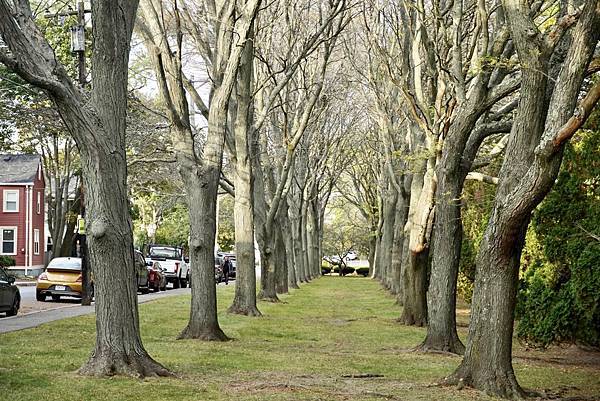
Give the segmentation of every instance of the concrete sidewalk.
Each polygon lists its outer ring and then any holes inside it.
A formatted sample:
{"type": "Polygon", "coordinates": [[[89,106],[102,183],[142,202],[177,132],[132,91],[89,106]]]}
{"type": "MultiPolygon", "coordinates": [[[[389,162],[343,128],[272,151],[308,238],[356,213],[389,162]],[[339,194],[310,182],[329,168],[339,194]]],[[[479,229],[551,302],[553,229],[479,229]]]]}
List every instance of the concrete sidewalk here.
{"type": "MultiPolygon", "coordinates": [[[[82,306],[78,304],[66,305],[47,310],[33,312],[23,315],[19,315],[11,317],[0,318],[0,333],[4,333],[27,329],[37,327],[45,323],[68,318],[90,314],[95,312],[94,305],[90,306],[82,306]]],[[[138,297],[138,304],[149,302],[158,299],[173,296],[190,294],[190,288],[184,289],[176,289],[163,292],[140,295],[138,297]]]]}

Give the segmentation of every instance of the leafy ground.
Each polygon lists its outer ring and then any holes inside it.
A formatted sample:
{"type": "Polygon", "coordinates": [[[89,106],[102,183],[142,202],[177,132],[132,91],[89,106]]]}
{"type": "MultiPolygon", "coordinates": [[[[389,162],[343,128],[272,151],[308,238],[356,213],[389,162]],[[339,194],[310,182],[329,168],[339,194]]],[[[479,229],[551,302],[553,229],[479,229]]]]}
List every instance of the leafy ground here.
{"type": "MultiPolygon", "coordinates": [[[[177,374],[177,378],[159,379],[108,378],[96,379],[79,377],[74,372],[87,358],[94,342],[94,318],[89,316],[59,321],[30,330],[0,335],[0,400],[28,400],[272,400],[492,400],[479,392],[436,386],[439,380],[453,371],[460,361],[458,356],[409,352],[424,336],[424,329],[400,326],[395,320],[399,315],[399,307],[373,280],[358,278],[323,277],[283,298],[281,304],[259,304],[265,317],[251,318],[228,315],[224,311],[232,300],[233,286],[219,288],[220,321],[223,328],[235,340],[227,343],[204,343],[191,340],[173,340],[185,324],[188,316],[189,296],[167,298],[140,306],[142,335],[149,353],[177,374]]],[[[520,381],[524,386],[564,397],[591,397],[600,394],[600,359],[593,354],[582,355],[577,349],[555,349],[545,352],[523,350],[516,344],[515,370],[520,381]]],[[[467,321],[466,311],[459,310],[459,322],[467,321]]],[[[461,335],[465,334],[467,328],[461,327],[461,335]]]]}

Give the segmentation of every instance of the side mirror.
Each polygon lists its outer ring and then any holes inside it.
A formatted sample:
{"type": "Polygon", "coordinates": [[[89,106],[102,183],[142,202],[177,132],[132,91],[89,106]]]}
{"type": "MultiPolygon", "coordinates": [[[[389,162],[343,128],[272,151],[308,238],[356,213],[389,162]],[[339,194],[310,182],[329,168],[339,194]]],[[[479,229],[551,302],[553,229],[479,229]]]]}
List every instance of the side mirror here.
{"type": "Polygon", "coordinates": [[[15,277],[11,276],[9,276],[8,279],[8,283],[10,284],[14,284],[15,282],[15,277]]]}

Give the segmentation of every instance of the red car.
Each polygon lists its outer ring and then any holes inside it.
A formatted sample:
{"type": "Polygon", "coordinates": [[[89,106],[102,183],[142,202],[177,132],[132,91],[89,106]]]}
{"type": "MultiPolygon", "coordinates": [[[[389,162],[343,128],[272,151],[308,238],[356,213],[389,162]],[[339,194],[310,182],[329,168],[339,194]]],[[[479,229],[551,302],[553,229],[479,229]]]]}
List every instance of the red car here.
{"type": "Polygon", "coordinates": [[[162,269],[159,262],[153,262],[152,265],[147,267],[148,273],[148,287],[155,292],[159,292],[161,290],[166,291],[167,280],[164,274],[164,269],[162,269]]]}

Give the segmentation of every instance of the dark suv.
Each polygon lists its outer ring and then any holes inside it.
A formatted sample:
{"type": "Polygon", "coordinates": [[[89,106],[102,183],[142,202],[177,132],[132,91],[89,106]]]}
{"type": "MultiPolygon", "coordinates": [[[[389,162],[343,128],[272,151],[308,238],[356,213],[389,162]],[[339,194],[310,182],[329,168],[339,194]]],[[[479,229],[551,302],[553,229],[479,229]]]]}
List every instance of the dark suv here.
{"type": "Polygon", "coordinates": [[[14,284],[15,278],[8,274],[4,268],[0,267],[0,312],[6,312],[6,316],[13,316],[17,315],[20,305],[21,298],[19,290],[14,284]]]}

